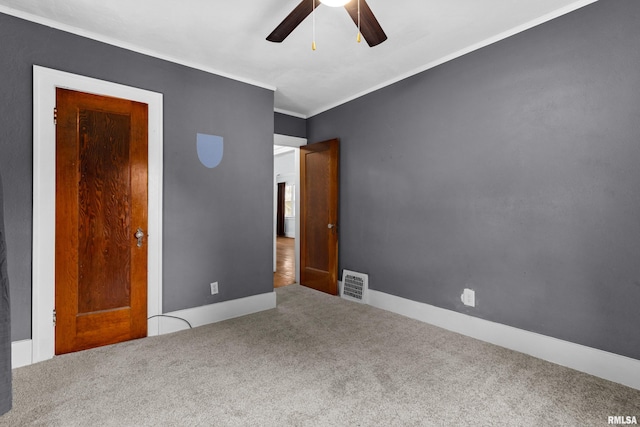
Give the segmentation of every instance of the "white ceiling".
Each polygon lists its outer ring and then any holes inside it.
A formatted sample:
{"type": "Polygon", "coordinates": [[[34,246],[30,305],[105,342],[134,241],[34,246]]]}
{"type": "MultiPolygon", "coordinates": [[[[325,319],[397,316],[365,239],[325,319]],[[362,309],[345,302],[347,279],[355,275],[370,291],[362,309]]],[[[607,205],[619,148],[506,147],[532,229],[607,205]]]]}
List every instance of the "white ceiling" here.
{"type": "Polygon", "coordinates": [[[175,0],[111,0],[105,1],[69,0],[0,0],[0,11],[116,45],[275,90],[275,110],[308,117],[398,80],[596,1],[588,0],[366,0],[388,36],[388,40],[373,49],[364,42],[356,43],[356,27],[344,9],[321,6],[316,9],[316,51],[311,51],[312,21],[310,16],[280,45],[264,39],[301,0],[193,0],[179,2],[175,0]]]}

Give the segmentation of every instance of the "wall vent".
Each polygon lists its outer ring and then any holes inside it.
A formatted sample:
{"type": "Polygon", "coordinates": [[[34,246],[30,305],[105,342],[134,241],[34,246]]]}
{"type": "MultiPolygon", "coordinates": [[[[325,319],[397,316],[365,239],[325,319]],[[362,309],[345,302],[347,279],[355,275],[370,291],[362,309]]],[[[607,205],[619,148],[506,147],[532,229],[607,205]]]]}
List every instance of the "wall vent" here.
{"type": "Polygon", "coordinates": [[[340,294],[342,298],[361,303],[368,303],[368,275],[366,274],[350,271],[351,270],[343,270],[341,291],[340,294]]]}

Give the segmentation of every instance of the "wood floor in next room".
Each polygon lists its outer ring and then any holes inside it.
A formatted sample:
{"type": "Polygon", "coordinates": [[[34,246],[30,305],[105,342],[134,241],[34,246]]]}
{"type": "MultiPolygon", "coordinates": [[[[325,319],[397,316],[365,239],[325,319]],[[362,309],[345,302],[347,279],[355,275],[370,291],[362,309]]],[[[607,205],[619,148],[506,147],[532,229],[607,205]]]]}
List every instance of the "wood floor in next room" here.
{"type": "Polygon", "coordinates": [[[295,248],[294,250],[295,239],[284,237],[277,237],[276,252],[276,271],[274,274],[274,288],[286,286],[295,283],[295,248]]]}

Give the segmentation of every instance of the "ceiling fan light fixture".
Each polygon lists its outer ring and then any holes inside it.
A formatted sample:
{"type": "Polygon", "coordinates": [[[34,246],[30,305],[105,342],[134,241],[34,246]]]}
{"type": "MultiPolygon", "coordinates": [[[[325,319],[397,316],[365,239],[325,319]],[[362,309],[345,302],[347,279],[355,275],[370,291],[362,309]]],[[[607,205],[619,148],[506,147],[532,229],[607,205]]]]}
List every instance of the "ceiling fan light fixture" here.
{"type": "Polygon", "coordinates": [[[272,32],[266,39],[271,42],[280,43],[286,39],[296,27],[302,23],[309,15],[313,16],[315,22],[315,9],[320,3],[335,7],[343,6],[351,18],[358,28],[358,41],[364,39],[370,47],[374,47],[387,40],[387,36],[365,0],[358,0],[356,5],[354,0],[300,0],[300,3],[293,10],[272,32]]]}
{"type": "Polygon", "coordinates": [[[333,7],[338,7],[345,6],[351,0],[320,0],[320,2],[328,6],[333,7]]]}

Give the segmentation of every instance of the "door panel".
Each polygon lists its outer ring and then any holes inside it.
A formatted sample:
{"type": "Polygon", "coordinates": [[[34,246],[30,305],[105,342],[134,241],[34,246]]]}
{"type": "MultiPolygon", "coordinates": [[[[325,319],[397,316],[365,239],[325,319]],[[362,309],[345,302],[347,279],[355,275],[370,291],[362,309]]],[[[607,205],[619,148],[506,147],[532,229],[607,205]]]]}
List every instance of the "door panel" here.
{"type": "Polygon", "coordinates": [[[147,105],[126,100],[99,96],[57,88],[56,169],[56,354],[60,354],[146,336],[147,318],[147,256],[146,239],[139,247],[135,234],[138,228],[147,230],[147,105]]]}
{"type": "Polygon", "coordinates": [[[301,215],[301,284],[337,296],[338,242],[339,151],[339,141],[336,139],[301,147],[301,215]]]}
{"type": "Polygon", "coordinates": [[[78,309],[79,313],[87,313],[127,306],[129,298],[129,287],[130,263],[128,250],[130,241],[130,224],[121,224],[129,215],[129,202],[128,191],[121,191],[130,187],[130,176],[128,172],[129,156],[129,116],[82,109],[79,113],[79,127],[81,134],[79,141],[79,155],[80,175],[78,201],[79,206],[78,233],[79,246],[78,257],[79,276],[78,283],[79,292],[78,309]],[[96,282],[95,278],[108,271],[111,276],[109,281],[96,282]],[[102,128],[100,123],[111,124],[102,128]]]}

